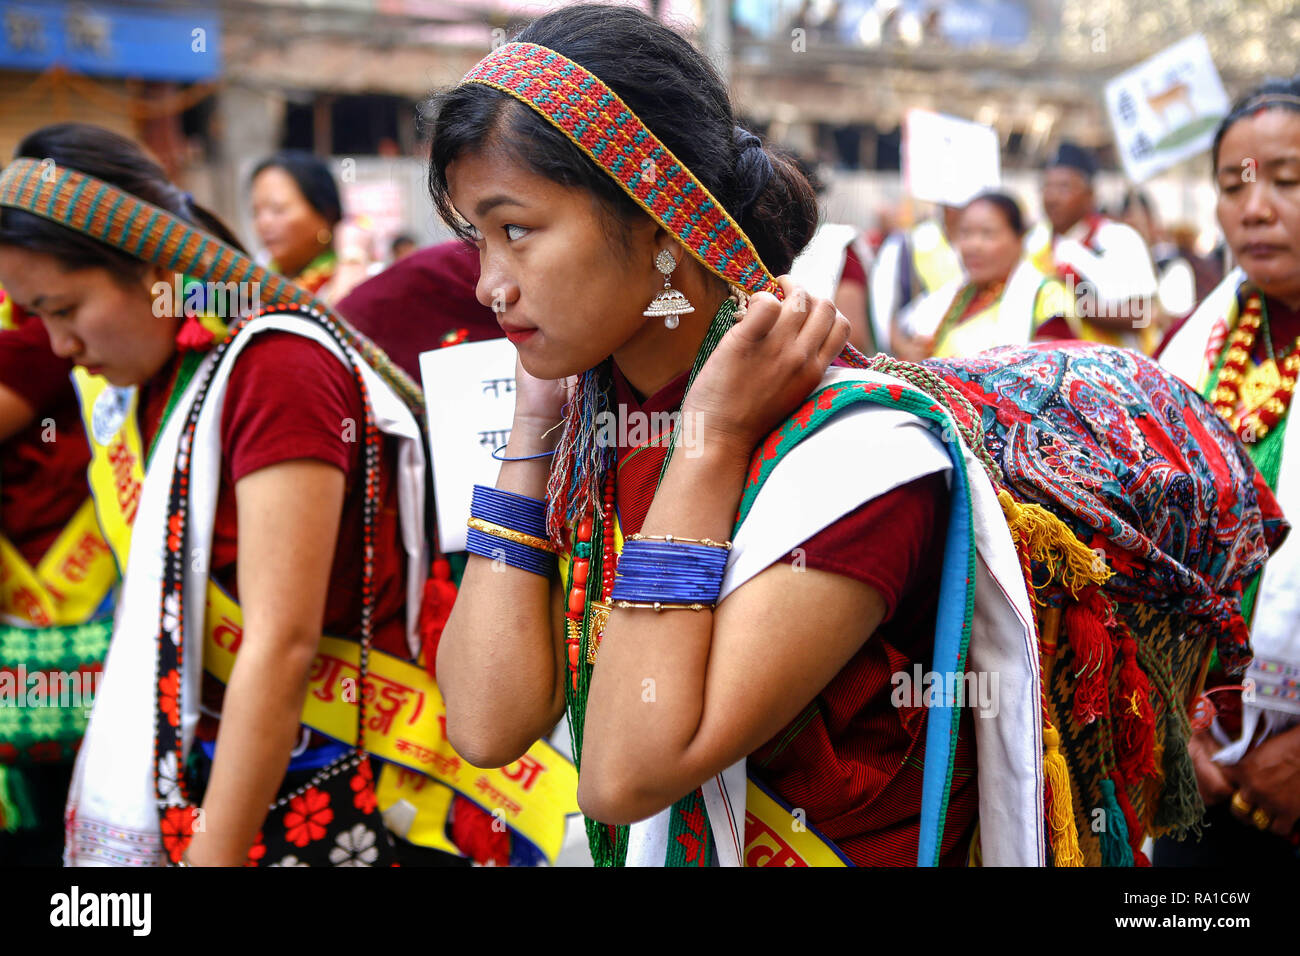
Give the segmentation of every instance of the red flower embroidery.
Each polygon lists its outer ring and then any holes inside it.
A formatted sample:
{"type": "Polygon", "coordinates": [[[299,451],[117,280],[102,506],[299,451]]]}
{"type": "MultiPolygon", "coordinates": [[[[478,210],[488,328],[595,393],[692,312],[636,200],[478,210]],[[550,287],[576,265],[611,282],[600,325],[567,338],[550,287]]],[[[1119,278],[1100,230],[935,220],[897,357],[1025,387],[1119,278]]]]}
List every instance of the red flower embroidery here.
{"type": "Polygon", "coordinates": [[[159,705],[160,709],[166,716],[173,729],[179,726],[179,704],[178,700],[179,686],[179,677],[176,669],[172,669],[169,673],[159,680],[159,692],[160,696],[159,705]]]}
{"type": "Polygon", "coordinates": [[[266,848],[262,831],[259,831],[253,844],[250,848],[245,866],[248,867],[253,867],[257,866],[259,861],[265,856],[267,848],[266,848]]]}
{"type": "Polygon", "coordinates": [[[354,794],[354,806],[366,814],[373,813],[377,805],[377,797],[373,785],[373,771],[368,761],[363,761],[358,767],[358,773],[352,777],[350,784],[354,794]]]}
{"type": "Polygon", "coordinates": [[[183,805],[166,808],[160,822],[164,846],[172,863],[178,863],[192,840],[192,831],[195,815],[193,807],[183,805]]]}
{"type": "Polygon", "coordinates": [[[313,841],[321,839],[326,834],[326,826],[333,820],[334,814],[329,805],[330,799],[329,794],[314,787],[309,787],[304,793],[289,800],[289,811],[285,814],[286,837],[287,841],[301,848],[313,841]]]}

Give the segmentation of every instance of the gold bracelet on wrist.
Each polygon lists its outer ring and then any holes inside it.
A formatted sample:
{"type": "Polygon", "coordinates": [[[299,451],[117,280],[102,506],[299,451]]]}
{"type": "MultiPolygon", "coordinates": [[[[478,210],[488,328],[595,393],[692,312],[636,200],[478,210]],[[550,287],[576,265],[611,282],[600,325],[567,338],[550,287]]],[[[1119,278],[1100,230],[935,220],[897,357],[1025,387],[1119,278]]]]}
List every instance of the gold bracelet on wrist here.
{"type": "Polygon", "coordinates": [[[652,609],[657,612],[669,610],[690,610],[694,611],[711,610],[715,608],[716,604],[694,603],[636,602],[621,600],[612,601],[612,607],[620,609],[652,609]]]}
{"type": "Polygon", "coordinates": [[[660,540],[670,544],[674,543],[697,544],[704,546],[731,550],[733,546],[732,541],[719,541],[708,538],[691,538],[678,536],[670,534],[662,535],[649,535],[636,533],[626,537],[626,541],[660,540]]]}
{"type": "Polygon", "coordinates": [[[521,532],[475,517],[470,517],[467,522],[468,527],[493,536],[550,553],[554,553],[554,548],[548,540],[521,532]]]}

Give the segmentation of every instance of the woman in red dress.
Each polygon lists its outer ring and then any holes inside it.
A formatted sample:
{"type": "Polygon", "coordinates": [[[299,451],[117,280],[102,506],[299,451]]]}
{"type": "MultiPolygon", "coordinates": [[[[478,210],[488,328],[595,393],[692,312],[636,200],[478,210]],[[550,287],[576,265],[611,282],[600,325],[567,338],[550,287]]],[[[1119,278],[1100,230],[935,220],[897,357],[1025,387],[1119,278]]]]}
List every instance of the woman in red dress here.
{"type": "MultiPolygon", "coordinates": [[[[220,448],[212,526],[192,529],[193,561],[243,609],[242,641],[225,685],[203,672],[191,777],[206,821],[185,848],[170,841],[166,851],[192,865],[236,865],[265,854],[273,835],[260,833],[269,806],[288,781],[304,779],[349,748],[307,732],[300,722],[310,668],[323,632],[356,638],[363,624],[363,554],[374,553],[369,615],[374,647],[407,659],[413,655],[414,613],[408,614],[427,559],[402,544],[397,459],[401,440],[366,441],[367,403],[357,384],[369,366],[303,331],[302,312],[249,326],[229,375],[208,439],[220,448]],[[378,506],[363,544],[363,509],[371,486],[378,506]],[[369,463],[370,447],[382,451],[369,463]]],[[[137,429],[140,450],[151,449],[176,412],[212,338],[193,317],[159,304],[183,283],[175,270],[137,259],[118,248],[12,204],[0,210],[0,281],[18,304],[44,321],[55,354],[91,374],[88,380],[137,411],[133,421],[114,421],[112,427],[137,429]]],[[[64,177],[87,173],[127,198],[137,197],[238,250],[238,243],[222,225],[169,182],[135,144],[107,131],[78,123],[40,129],[21,143],[16,156],[48,161],[64,177]]],[[[91,733],[79,764],[67,852],[71,862],[157,863],[162,854],[145,789],[105,796],[113,783],[91,733]],[[125,814],[119,831],[141,830],[140,840],[116,844],[93,834],[116,824],[114,814],[125,814]]],[[[173,462],[153,461],[140,482],[122,478],[144,517],[126,508],[125,521],[157,520],[149,511],[150,479],[156,469],[165,483],[173,462]]],[[[113,663],[119,645],[128,646],[119,633],[111,651],[96,716],[133,675],[113,663]]],[[[129,602],[135,565],[150,548],[132,547],[124,594],[129,602]]],[[[153,769],[123,762],[122,774],[153,769]]],[[[387,386],[369,377],[372,395],[387,386]]],[[[185,733],[198,712],[187,707],[185,733]]]]}

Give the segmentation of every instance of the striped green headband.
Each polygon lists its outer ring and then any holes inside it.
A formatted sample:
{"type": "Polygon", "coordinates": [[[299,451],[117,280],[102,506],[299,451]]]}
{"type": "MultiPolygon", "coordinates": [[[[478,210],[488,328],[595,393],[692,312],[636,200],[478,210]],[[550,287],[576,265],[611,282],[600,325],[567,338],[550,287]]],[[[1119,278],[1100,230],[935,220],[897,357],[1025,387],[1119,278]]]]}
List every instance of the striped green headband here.
{"type": "Polygon", "coordinates": [[[725,208],[605,83],[575,62],[554,51],[532,43],[512,42],[497,48],[468,72],[462,82],[481,84],[506,93],[539,113],[613,178],[634,201],[671,234],[713,274],[751,294],[764,291],[783,297],[775,279],[767,272],[751,241],[725,208]]]}
{"type": "Polygon", "coordinates": [[[293,282],[255,263],[251,258],[176,215],[103,180],[45,159],[19,158],[0,171],[0,206],[25,211],[101,242],[135,258],[202,281],[217,283],[257,283],[263,312],[298,311],[327,318],[341,329],[346,340],[415,410],[423,409],[423,397],[417,386],[372,343],[324,305],[293,282]]]}
{"type": "Polygon", "coordinates": [[[205,281],[220,283],[259,283],[266,307],[310,309],[315,301],[312,296],[288,280],[256,264],[252,259],[170,212],[98,178],[45,160],[23,158],[12,161],[0,174],[0,204],[32,214],[99,241],[137,259],[205,281]]]}

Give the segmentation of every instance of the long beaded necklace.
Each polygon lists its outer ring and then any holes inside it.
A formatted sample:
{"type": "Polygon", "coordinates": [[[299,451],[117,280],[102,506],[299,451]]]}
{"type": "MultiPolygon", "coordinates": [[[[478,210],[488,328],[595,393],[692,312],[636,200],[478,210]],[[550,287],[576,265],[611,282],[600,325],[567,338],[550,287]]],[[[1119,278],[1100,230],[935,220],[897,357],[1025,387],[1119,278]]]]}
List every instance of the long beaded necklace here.
{"type": "MultiPolygon", "coordinates": [[[[601,479],[600,501],[593,501],[577,521],[574,534],[565,613],[566,662],[569,678],[565,686],[573,751],[580,769],[586,704],[598,647],[609,617],[617,564],[615,496],[615,467],[612,463],[601,479]],[[600,591],[593,591],[591,583],[600,580],[600,591]]],[[[585,821],[594,862],[598,866],[621,865],[627,856],[628,827],[609,826],[589,819],[585,821]]],[[[735,310],[742,301],[739,296],[725,300],[712,322],[690,372],[686,388],[687,393],[704,364],[733,323],[735,310]]],[[[659,478],[667,471],[674,445],[672,435],[659,478]]],[[[668,865],[681,855],[681,846],[670,846],[668,865]]],[[[605,396],[607,382],[596,390],[605,396]]]]}
{"type": "MultiPolygon", "coordinates": [[[[568,666],[573,690],[577,693],[582,648],[582,623],[587,602],[587,591],[592,559],[591,540],[597,522],[593,503],[592,514],[584,517],[577,527],[573,562],[572,577],[566,613],[566,637],[568,666]]],[[[600,561],[601,586],[598,599],[591,601],[592,616],[585,657],[587,664],[594,664],[599,643],[611,609],[610,603],[616,570],[614,495],[614,471],[611,467],[603,481],[602,511],[600,523],[602,542],[601,555],[611,559],[600,561]]]]}
{"type": "Polygon", "coordinates": [[[1210,396],[1217,413],[1230,424],[1241,440],[1249,445],[1262,439],[1286,417],[1300,370],[1300,337],[1279,364],[1275,354],[1263,299],[1259,292],[1252,292],[1246,301],[1235,328],[1229,336],[1221,354],[1216,386],[1210,396]],[[1248,364],[1259,332],[1263,328],[1268,359],[1280,375],[1279,383],[1269,396],[1255,408],[1239,407],[1248,364]]]}

